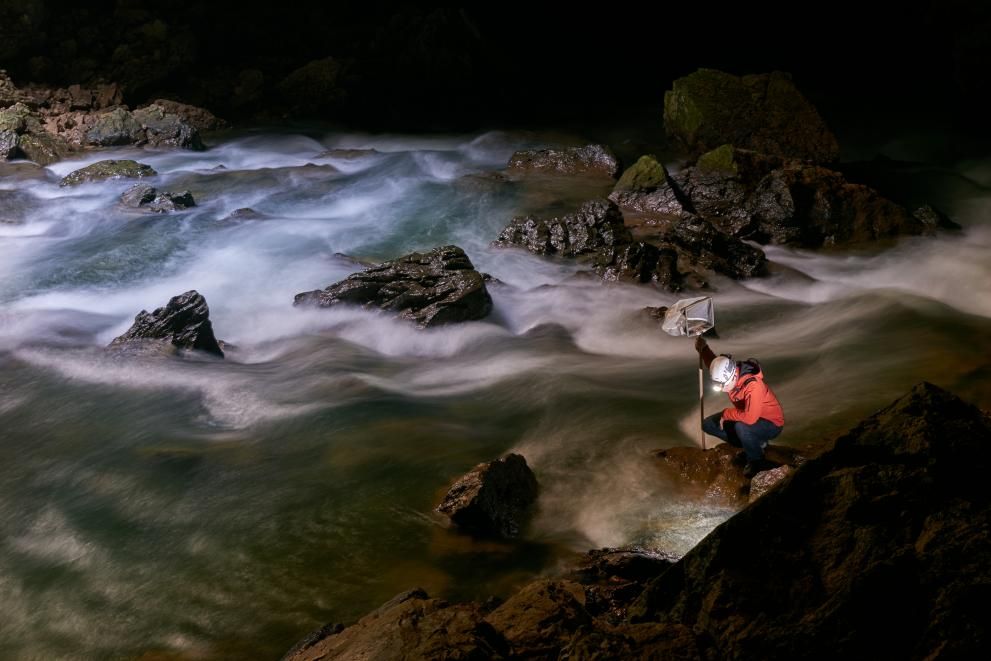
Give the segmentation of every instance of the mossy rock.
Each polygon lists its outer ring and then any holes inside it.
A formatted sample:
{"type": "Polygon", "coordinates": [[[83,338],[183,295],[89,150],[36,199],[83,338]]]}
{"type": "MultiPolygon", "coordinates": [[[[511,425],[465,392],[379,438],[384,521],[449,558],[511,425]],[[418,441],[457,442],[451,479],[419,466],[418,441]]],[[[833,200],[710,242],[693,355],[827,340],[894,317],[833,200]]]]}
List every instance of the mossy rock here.
{"type": "Polygon", "coordinates": [[[31,112],[29,108],[22,103],[17,103],[6,109],[0,109],[0,132],[6,132],[23,133],[27,128],[27,119],[31,112]]]}
{"type": "Polygon", "coordinates": [[[67,145],[60,139],[47,133],[40,131],[36,133],[31,133],[18,136],[18,147],[26,158],[40,165],[45,166],[61,160],[69,150],[67,145]]]}
{"type": "Polygon", "coordinates": [[[624,171],[621,177],[614,188],[614,192],[644,191],[645,192],[652,191],[667,185],[668,173],[664,165],[657,160],[654,155],[645,155],[640,157],[636,163],[624,171]]]}
{"type": "Polygon", "coordinates": [[[735,157],[735,151],[733,145],[725,144],[700,156],[696,164],[697,168],[703,172],[715,172],[724,173],[736,176],[739,170],[735,157]]]}
{"type": "Polygon", "coordinates": [[[91,182],[101,181],[111,179],[139,178],[157,175],[156,171],[148,165],[131,160],[105,160],[90,165],[81,169],[72,172],[61,180],[60,186],[71,186],[91,182]]]}
{"type": "Polygon", "coordinates": [[[665,128],[670,137],[695,156],[725,144],[780,157],[823,163],[835,161],[839,153],[838,144],[813,105],[799,91],[787,73],[776,72],[741,77],[711,69],[701,69],[673,82],[672,89],[665,93],[664,114],[665,128]]]}

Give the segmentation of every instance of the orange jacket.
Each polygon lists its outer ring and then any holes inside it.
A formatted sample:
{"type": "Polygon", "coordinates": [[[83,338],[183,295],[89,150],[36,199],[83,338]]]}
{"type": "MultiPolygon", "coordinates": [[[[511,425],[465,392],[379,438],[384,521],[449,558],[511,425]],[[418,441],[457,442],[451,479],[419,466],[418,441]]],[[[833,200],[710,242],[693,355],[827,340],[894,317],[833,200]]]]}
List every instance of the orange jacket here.
{"type": "MultiPolygon", "coordinates": [[[[735,387],[727,393],[734,407],[723,410],[723,421],[737,421],[746,424],[754,424],[758,419],[763,418],[780,427],[784,425],[783,411],[774,393],[764,381],[763,373],[756,361],[736,362],[739,373],[735,387]]],[[[715,355],[706,345],[701,353],[706,366],[710,365],[715,355]]]]}

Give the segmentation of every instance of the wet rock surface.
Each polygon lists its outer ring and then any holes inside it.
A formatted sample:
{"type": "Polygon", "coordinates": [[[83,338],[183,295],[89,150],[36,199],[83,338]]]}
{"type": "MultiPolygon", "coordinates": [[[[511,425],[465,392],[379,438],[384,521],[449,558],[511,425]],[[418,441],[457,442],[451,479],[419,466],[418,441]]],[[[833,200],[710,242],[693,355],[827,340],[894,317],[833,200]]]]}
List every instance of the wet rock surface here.
{"type": "Polygon", "coordinates": [[[194,198],[188,190],[180,193],[162,192],[147,184],[135,184],[121,195],[121,203],[126,207],[156,213],[166,213],[185,209],[196,206],[194,198]]]}
{"type": "Polygon", "coordinates": [[[523,457],[517,454],[509,454],[504,458],[494,461],[480,464],[456,482],[448,491],[437,511],[449,517],[452,523],[462,530],[479,536],[516,537],[525,523],[531,505],[536,501],[538,490],[537,480],[523,457]]]}
{"type": "Polygon", "coordinates": [[[585,145],[587,146],[561,149],[545,149],[518,151],[511,158],[508,165],[509,172],[522,173],[535,172],[565,175],[599,175],[612,178],[616,177],[620,168],[619,161],[608,147],[599,144],[585,145]]]}
{"type": "Polygon", "coordinates": [[[538,254],[556,254],[569,257],[592,253],[604,247],[611,247],[629,243],[632,237],[624,225],[623,216],[615,204],[603,199],[585,201],[575,212],[549,218],[540,218],[532,216],[514,218],[493,244],[500,247],[519,246],[538,254]]]}
{"type": "Polygon", "coordinates": [[[665,127],[670,137],[694,154],[700,154],[725,144],[754,150],[762,153],[817,162],[834,162],[839,154],[838,143],[814,107],[798,90],[788,74],[777,72],[739,77],[713,69],[701,69],[673,82],[672,89],[665,93],[664,108],[665,127]]]}
{"type": "Polygon", "coordinates": [[[423,328],[484,318],[491,311],[492,301],[486,287],[483,275],[478,272],[462,249],[456,246],[445,246],[423,253],[413,253],[354,274],[324,289],[297,294],[293,305],[314,305],[320,307],[348,304],[380,308],[412,322],[423,328]]]}
{"type": "Polygon", "coordinates": [[[224,354],[214,334],[207,304],[205,298],[193,289],[169,300],[166,306],[155,309],[152,313],[142,310],[135,318],[134,323],[127,332],[113,340],[110,347],[125,347],[129,345],[139,345],[146,342],[165,343],[177,348],[202,351],[222,357],[224,354]]]}
{"type": "Polygon", "coordinates": [[[75,186],[83,183],[103,181],[113,179],[129,179],[149,177],[157,175],[157,172],[148,165],[131,160],[103,160],[74,171],[64,177],[60,182],[60,186],[75,186]]]}

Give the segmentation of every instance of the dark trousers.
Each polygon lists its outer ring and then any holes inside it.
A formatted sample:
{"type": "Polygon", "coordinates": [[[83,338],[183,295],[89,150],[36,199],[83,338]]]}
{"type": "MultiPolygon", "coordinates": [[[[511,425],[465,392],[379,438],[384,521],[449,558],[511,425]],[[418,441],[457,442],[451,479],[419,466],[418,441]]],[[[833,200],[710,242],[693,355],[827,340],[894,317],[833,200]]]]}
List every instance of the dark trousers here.
{"type": "Polygon", "coordinates": [[[703,421],[702,428],[704,432],[720,439],[736,447],[742,447],[746,453],[748,460],[754,461],[759,460],[763,457],[764,449],[770,440],[775,438],[781,433],[782,427],[778,426],[766,419],[759,418],[754,424],[750,425],[735,421],[726,421],[721,430],[719,423],[722,413],[718,413],[708,417],[703,421]]]}

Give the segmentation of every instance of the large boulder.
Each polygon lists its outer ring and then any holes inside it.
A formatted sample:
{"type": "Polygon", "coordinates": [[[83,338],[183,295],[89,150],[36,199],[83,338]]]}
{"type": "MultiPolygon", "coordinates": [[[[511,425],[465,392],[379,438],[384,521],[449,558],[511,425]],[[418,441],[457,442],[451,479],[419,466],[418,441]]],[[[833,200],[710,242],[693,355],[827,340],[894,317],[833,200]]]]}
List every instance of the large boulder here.
{"type": "Polygon", "coordinates": [[[625,227],[622,214],[616,204],[604,199],[593,199],[585,202],[574,212],[548,218],[539,218],[532,216],[514,218],[493,244],[500,247],[520,246],[538,254],[556,254],[570,257],[592,253],[602,248],[628,244],[633,238],[625,227]]]}
{"type": "Polygon", "coordinates": [[[848,182],[840,173],[818,166],[776,169],[760,182],[750,199],[750,209],[755,224],[753,238],[762,242],[796,245],[809,248],[865,242],[902,235],[915,235],[933,232],[937,223],[928,219],[921,220],[868,186],[848,182]]]}
{"type": "Polygon", "coordinates": [[[991,421],[986,414],[933,384],[923,383],[837,440],[832,449],[804,463],[787,479],[712,532],[668,571],[650,583],[629,613],[635,622],[687,625],[709,646],[709,658],[733,659],[860,658],[946,659],[982,658],[991,644],[991,627],[985,613],[987,597],[991,595],[991,496],[984,485],[991,465],[991,421]]]}
{"type": "Polygon", "coordinates": [[[157,175],[156,171],[148,165],[125,159],[123,160],[106,160],[97,162],[83,168],[74,171],[65,176],[60,182],[60,186],[71,186],[86,183],[116,179],[129,179],[149,177],[157,175]]]}
{"type": "Polygon", "coordinates": [[[25,158],[44,166],[61,160],[70,150],[69,145],[59,138],[46,132],[35,112],[24,103],[19,102],[0,111],[0,157],[6,159],[25,158]]]}
{"type": "Polygon", "coordinates": [[[159,107],[167,114],[176,116],[199,132],[219,130],[227,127],[228,123],[204,108],[166,99],[156,99],[150,104],[159,107]]]}
{"type": "Polygon", "coordinates": [[[315,305],[321,307],[349,304],[380,308],[397,314],[423,328],[464,321],[481,319],[488,315],[492,307],[492,300],[486,288],[484,276],[476,270],[463,250],[456,246],[443,246],[424,253],[413,253],[354,274],[324,289],[300,293],[295,296],[294,305],[315,305]]]}
{"type": "Polygon", "coordinates": [[[683,288],[683,277],[678,267],[680,255],[675,247],[662,247],[642,241],[635,241],[630,243],[607,247],[600,250],[596,256],[596,271],[606,281],[619,281],[637,283],[652,283],[668,291],[677,292],[683,288]]]}
{"type": "Polygon", "coordinates": [[[480,464],[458,480],[448,491],[437,511],[448,516],[454,524],[463,530],[481,536],[513,537],[518,535],[530,507],[536,501],[538,489],[537,480],[523,457],[517,454],[509,454],[505,458],[480,464]]]}
{"type": "Polygon", "coordinates": [[[193,289],[169,300],[166,306],[156,309],[152,313],[142,310],[135,318],[134,323],[127,332],[113,340],[110,347],[149,343],[166,344],[182,349],[203,351],[222,357],[224,355],[214,334],[209,316],[209,309],[204,297],[193,289]]]}
{"type": "Polygon", "coordinates": [[[613,178],[618,174],[620,167],[618,159],[606,145],[592,144],[587,146],[562,149],[546,149],[518,151],[513,154],[508,165],[508,171],[522,173],[535,172],[562,175],[598,175],[613,178]]]}
{"type": "Polygon", "coordinates": [[[86,134],[87,142],[93,145],[105,146],[126,145],[137,143],[145,139],[145,131],[141,125],[126,108],[119,107],[99,116],[86,134]]]}
{"type": "Polygon", "coordinates": [[[135,110],[132,114],[135,121],[140,124],[145,131],[145,138],[149,146],[160,147],[181,148],[195,150],[201,150],[205,149],[197,129],[178,115],[168,112],[164,107],[153,104],[146,107],[135,110]]]}
{"type": "Polygon", "coordinates": [[[768,154],[817,162],[831,162],[837,159],[839,151],[837,142],[814,107],[797,89],[788,74],[778,72],[740,77],[712,69],[701,69],[689,75],[675,80],[671,89],[664,94],[664,122],[668,134],[690,152],[697,155],[725,144],[751,149],[768,154]]]}
{"type": "Polygon", "coordinates": [[[735,279],[747,278],[762,275],[766,269],[766,257],[763,251],[717,230],[710,222],[700,217],[689,214],[685,214],[668,235],[669,240],[673,241],[694,265],[713,270],[735,279]]]}

